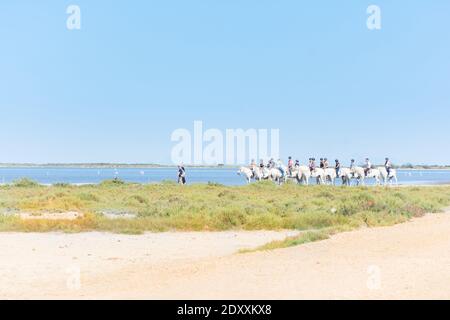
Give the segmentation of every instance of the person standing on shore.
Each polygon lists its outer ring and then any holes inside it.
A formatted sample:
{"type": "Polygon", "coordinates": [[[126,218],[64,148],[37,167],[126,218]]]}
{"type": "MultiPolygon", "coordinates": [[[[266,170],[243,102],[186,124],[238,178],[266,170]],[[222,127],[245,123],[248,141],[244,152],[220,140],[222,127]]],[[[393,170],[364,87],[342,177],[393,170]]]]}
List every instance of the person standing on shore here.
{"type": "Polygon", "coordinates": [[[368,174],[372,167],[371,163],[369,158],[366,158],[366,167],[364,171],[366,178],[368,174]]]}
{"type": "Polygon", "coordinates": [[[181,184],[185,185],[186,183],[186,171],[183,165],[179,165],[178,168],[178,183],[181,184]]]}
{"type": "Polygon", "coordinates": [[[385,166],[387,173],[388,178],[390,175],[391,170],[392,168],[392,164],[389,158],[386,158],[385,161],[385,166]]]}

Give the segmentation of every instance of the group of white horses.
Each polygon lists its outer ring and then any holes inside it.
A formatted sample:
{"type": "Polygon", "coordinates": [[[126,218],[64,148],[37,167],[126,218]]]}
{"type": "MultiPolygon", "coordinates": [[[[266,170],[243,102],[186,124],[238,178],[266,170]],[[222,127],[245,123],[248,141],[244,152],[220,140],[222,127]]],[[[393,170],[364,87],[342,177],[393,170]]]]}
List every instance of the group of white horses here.
{"type": "Polygon", "coordinates": [[[352,180],[356,180],[356,185],[365,185],[365,181],[369,179],[374,179],[376,185],[398,183],[397,177],[397,173],[395,169],[391,169],[389,173],[385,167],[370,168],[366,174],[366,170],[362,167],[356,166],[352,168],[340,168],[338,177],[335,168],[316,168],[311,171],[309,166],[301,166],[293,167],[291,171],[286,167],[283,167],[285,174],[278,168],[241,167],[237,173],[244,177],[249,184],[252,179],[256,181],[267,180],[273,181],[279,184],[285,183],[288,179],[296,181],[299,184],[309,185],[311,179],[315,179],[317,184],[326,184],[335,185],[338,178],[342,179],[342,184],[350,187],[352,180]]]}

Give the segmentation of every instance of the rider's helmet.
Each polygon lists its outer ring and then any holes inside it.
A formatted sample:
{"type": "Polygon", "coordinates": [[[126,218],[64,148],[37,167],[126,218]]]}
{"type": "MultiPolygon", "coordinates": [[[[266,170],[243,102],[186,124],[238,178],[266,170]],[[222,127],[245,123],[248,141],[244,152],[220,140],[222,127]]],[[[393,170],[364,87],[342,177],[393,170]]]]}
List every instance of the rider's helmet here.
{"type": "Polygon", "coordinates": [[[338,158],[337,160],[336,158],[335,162],[339,162],[338,158]]]}
{"type": "Polygon", "coordinates": [[[351,159],[351,162],[355,162],[355,160],[353,159],[351,159]]]}
{"type": "Polygon", "coordinates": [[[290,156],[287,158],[290,160],[293,158],[290,156]]]}
{"type": "Polygon", "coordinates": [[[388,159],[390,158],[385,158],[386,161],[390,160],[388,159]]]}
{"type": "Polygon", "coordinates": [[[320,158],[320,161],[325,160],[322,158],[320,158]]]}

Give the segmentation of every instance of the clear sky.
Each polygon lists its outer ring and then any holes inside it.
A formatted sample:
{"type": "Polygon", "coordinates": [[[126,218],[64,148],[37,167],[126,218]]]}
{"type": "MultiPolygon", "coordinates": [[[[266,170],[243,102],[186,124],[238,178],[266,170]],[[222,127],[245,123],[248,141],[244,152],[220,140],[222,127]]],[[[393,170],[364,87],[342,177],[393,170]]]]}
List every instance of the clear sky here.
{"type": "Polygon", "coordinates": [[[346,159],[370,157],[376,162],[389,155],[396,163],[450,163],[450,0],[421,1],[355,0],[344,1],[228,0],[153,1],[59,0],[12,0],[0,2],[0,162],[170,162],[170,152],[174,144],[170,139],[171,132],[178,128],[192,129],[194,120],[203,120],[205,128],[280,128],[282,158],[292,155],[303,161],[310,156],[346,159]],[[380,5],[382,17],[382,30],[368,30],[366,10],[369,4],[380,5]],[[66,9],[71,3],[81,7],[81,30],[68,30],[66,9]]]}

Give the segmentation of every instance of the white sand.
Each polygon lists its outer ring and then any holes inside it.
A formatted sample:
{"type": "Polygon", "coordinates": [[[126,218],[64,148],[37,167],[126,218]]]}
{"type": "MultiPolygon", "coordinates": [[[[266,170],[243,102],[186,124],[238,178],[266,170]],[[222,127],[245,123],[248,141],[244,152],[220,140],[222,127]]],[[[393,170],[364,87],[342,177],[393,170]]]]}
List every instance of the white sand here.
{"type": "Polygon", "coordinates": [[[308,244],[296,247],[248,254],[232,254],[240,248],[256,246],[276,238],[283,238],[284,234],[272,232],[178,233],[149,234],[142,236],[128,236],[97,233],[67,235],[61,234],[0,234],[0,298],[129,298],[150,299],[161,298],[184,299],[281,299],[324,299],[353,298],[372,299],[450,299],[450,213],[430,215],[396,226],[361,230],[339,234],[328,240],[308,244]],[[75,283],[78,267],[81,275],[80,289],[75,283]]]}
{"type": "MultiPolygon", "coordinates": [[[[265,231],[261,232],[190,232],[152,233],[136,236],[94,232],[74,234],[52,233],[0,233],[0,299],[36,298],[81,297],[85,288],[89,290],[94,288],[87,285],[90,280],[105,279],[104,288],[109,295],[109,287],[114,285],[105,280],[110,277],[115,278],[115,274],[124,272],[133,274],[133,270],[143,267],[148,270],[163,270],[167,267],[192,265],[199,261],[231,255],[244,248],[252,248],[274,240],[280,240],[299,233],[293,231],[276,232],[265,231]],[[77,280],[79,274],[80,278],[81,290],[77,290],[77,280]]],[[[124,283],[126,288],[130,287],[130,283],[124,283]]]]}

